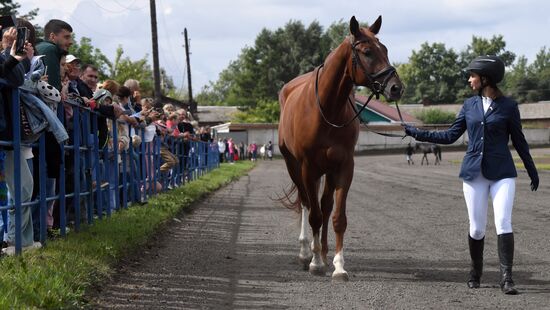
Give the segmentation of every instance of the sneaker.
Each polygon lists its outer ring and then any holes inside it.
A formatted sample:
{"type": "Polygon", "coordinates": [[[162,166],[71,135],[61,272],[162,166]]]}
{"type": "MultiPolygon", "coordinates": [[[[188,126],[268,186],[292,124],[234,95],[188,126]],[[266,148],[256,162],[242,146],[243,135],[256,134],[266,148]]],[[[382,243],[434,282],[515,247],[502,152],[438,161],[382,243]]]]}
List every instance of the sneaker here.
{"type": "Polygon", "coordinates": [[[7,247],[2,249],[2,254],[6,255],[11,256],[15,255],[15,246],[9,246],[7,247]]]}
{"type": "MultiPolygon", "coordinates": [[[[2,254],[4,254],[10,256],[16,255],[15,254],[15,246],[9,246],[3,249],[2,250],[2,254]]],[[[27,251],[35,249],[38,249],[42,247],[42,244],[39,242],[34,242],[33,244],[22,248],[23,251],[27,251]]]]}

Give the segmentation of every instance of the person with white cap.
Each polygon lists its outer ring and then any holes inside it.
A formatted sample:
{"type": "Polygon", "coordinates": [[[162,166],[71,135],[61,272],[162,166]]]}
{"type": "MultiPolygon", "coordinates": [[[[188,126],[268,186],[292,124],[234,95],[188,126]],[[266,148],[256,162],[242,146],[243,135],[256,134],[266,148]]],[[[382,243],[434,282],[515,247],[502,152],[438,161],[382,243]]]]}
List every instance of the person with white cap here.
{"type": "Polygon", "coordinates": [[[81,73],[80,68],[81,60],[74,55],[70,54],[65,57],[66,69],[66,74],[69,80],[68,92],[73,94],[80,95],[78,88],[78,84],[77,80],[79,79],[81,73]]]}

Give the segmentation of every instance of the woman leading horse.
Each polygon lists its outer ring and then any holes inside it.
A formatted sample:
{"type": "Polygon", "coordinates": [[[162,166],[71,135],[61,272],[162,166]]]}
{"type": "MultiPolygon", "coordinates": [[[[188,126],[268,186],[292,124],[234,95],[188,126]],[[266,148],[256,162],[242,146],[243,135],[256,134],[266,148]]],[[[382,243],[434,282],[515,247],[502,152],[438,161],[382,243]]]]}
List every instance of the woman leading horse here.
{"type": "Polygon", "coordinates": [[[297,77],[285,85],[280,92],[279,146],[295,188],[298,192],[297,201],[292,205],[297,211],[302,210],[302,230],[299,239],[301,243],[300,260],[304,263],[311,261],[309,265],[310,274],[324,275],[328,266],[327,224],[331,215],[336,238],[333,279],[348,281],[348,275],[344,268],[343,243],[347,225],[346,212],[346,198],[353,178],[354,162],[354,149],[358,137],[359,125],[351,97],[354,86],[367,86],[377,97],[381,94],[391,101],[399,99],[403,91],[403,86],[394,68],[390,65],[385,47],[376,36],[380,29],[382,20],[380,16],[369,28],[362,28],[353,16],[350,21],[350,34],[326,59],[323,65],[313,71],[297,77]],[[309,242],[305,236],[307,210],[309,210],[308,220],[313,232],[313,241],[310,248],[309,242]],[[321,176],[325,176],[324,188],[320,203],[318,195],[321,176]],[[334,201],[336,206],[332,214],[334,201]]]}

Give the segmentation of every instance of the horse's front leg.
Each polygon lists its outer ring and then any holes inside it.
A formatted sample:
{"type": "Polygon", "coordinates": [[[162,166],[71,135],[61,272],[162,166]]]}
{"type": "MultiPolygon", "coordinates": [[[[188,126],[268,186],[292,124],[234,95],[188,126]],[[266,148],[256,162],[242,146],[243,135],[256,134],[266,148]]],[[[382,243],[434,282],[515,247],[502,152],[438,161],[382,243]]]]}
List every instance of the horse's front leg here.
{"type": "Polygon", "coordinates": [[[311,261],[313,255],[311,249],[310,241],[308,237],[308,230],[309,226],[308,221],[308,211],[306,207],[302,205],[301,220],[301,227],[299,239],[300,247],[299,259],[300,263],[304,266],[304,270],[307,270],[308,265],[311,261]]]}
{"type": "Polygon", "coordinates": [[[335,255],[333,261],[335,269],[332,275],[332,279],[335,281],[348,281],[349,279],[348,273],[344,270],[344,250],[343,252],[344,235],[347,227],[346,204],[347,196],[353,177],[353,168],[354,164],[352,160],[347,169],[343,169],[342,173],[339,177],[335,192],[336,200],[336,206],[332,218],[336,242],[335,255]]]}
{"type": "Polygon", "coordinates": [[[302,171],[304,186],[307,196],[309,208],[309,223],[312,229],[313,237],[311,247],[313,256],[309,268],[309,272],[314,275],[324,276],[327,269],[321,257],[320,229],[322,224],[322,216],[318,200],[318,189],[319,183],[315,176],[306,167],[302,171]]]}

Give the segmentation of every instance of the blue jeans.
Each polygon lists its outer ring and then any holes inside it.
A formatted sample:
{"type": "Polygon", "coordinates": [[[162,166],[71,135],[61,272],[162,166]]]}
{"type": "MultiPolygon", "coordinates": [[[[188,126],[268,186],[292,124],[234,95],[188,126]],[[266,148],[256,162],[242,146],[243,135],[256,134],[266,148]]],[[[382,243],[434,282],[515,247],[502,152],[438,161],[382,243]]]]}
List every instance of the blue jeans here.
{"type": "MultiPolygon", "coordinates": [[[[33,186],[33,181],[31,169],[32,165],[29,165],[26,160],[20,160],[20,165],[19,169],[21,173],[21,203],[29,202],[32,198],[33,186]]],[[[21,206],[21,223],[22,247],[31,246],[34,242],[34,237],[31,210],[31,206],[21,206]]],[[[6,151],[5,169],[8,191],[12,196],[15,191],[14,168],[14,151],[6,151]]],[[[8,242],[12,244],[15,242],[15,210],[9,210],[8,242]]]]}

